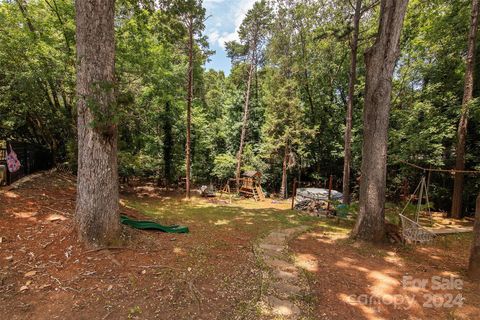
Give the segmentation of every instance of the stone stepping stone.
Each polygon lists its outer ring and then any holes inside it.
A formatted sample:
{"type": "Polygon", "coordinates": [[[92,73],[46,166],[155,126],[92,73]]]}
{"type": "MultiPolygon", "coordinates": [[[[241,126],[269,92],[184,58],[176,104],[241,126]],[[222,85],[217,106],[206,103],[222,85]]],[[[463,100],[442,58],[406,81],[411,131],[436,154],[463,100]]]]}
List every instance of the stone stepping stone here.
{"type": "Polygon", "coordinates": [[[294,282],[298,281],[300,276],[297,270],[293,271],[289,271],[279,270],[277,269],[273,271],[273,277],[281,281],[290,281],[294,282]]]}
{"type": "Polygon", "coordinates": [[[301,311],[298,307],[288,300],[283,300],[278,298],[274,296],[269,296],[265,299],[267,299],[268,304],[272,310],[272,314],[279,316],[296,316],[300,315],[301,311]]]}
{"type": "Polygon", "coordinates": [[[297,267],[293,264],[283,260],[277,258],[266,256],[264,260],[265,264],[274,269],[277,269],[285,271],[296,271],[297,267]]]}
{"type": "Polygon", "coordinates": [[[293,303],[290,299],[301,293],[303,289],[298,283],[302,283],[300,273],[298,267],[293,263],[285,260],[283,253],[287,248],[287,241],[293,236],[298,233],[306,231],[308,228],[304,226],[300,226],[279,231],[275,231],[266,236],[256,247],[259,251],[264,263],[271,269],[272,280],[271,287],[276,295],[262,296],[262,301],[268,305],[270,309],[268,313],[275,316],[280,316],[284,319],[296,319],[300,316],[301,312],[300,308],[293,303]]]}
{"type": "Polygon", "coordinates": [[[294,295],[298,295],[302,292],[302,288],[300,286],[286,282],[280,281],[279,282],[275,282],[272,284],[272,288],[279,294],[288,297],[294,295]]]}
{"type": "Polygon", "coordinates": [[[290,237],[296,233],[301,232],[303,232],[307,230],[309,228],[305,226],[299,226],[301,227],[296,227],[282,230],[282,232],[286,234],[289,238],[290,237]]]}
{"type": "Polygon", "coordinates": [[[278,252],[282,252],[285,248],[285,246],[274,244],[265,243],[261,243],[259,246],[261,249],[274,251],[278,252]]]}
{"type": "Polygon", "coordinates": [[[263,241],[265,243],[281,245],[284,245],[287,239],[287,234],[275,232],[266,237],[263,241]]]}

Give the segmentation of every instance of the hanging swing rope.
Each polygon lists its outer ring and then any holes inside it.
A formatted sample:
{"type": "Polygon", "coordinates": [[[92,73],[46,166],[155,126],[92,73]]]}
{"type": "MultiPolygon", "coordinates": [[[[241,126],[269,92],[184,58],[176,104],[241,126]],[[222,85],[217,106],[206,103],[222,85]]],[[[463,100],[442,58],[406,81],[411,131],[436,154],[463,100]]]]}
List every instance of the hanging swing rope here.
{"type": "Polygon", "coordinates": [[[438,172],[449,173],[453,175],[457,173],[472,174],[480,174],[480,171],[474,170],[463,170],[449,169],[431,168],[427,168],[419,166],[420,165],[413,164],[403,160],[397,159],[398,162],[405,164],[414,168],[422,170],[425,172],[438,172]]]}
{"type": "Polygon", "coordinates": [[[422,176],[422,177],[414,192],[410,195],[409,199],[407,202],[400,215],[403,215],[409,205],[418,192],[419,193],[416,211],[415,214],[415,219],[416,223],[419,223],[420,213],[422,211],[421,208],[424,196],[424,192],[425,194],[425,204],[427,207],[427,211],[430,222],[431,223],[433,222],[432,217],[428,195],[428,188],[427,188],[425,176],[422,176]]]}
{"type": "Polygon", "coordinates": [[[433,233],[421,225],[419,221],[421,209],[423,198],[423,194],[425,191],[425,196],[428,215],[429,215],[430,223],[431,225],[433,221],[428,197],[428,188],[426,182],[425,175],[423,175],[413,194],[412,193],[407,203],[399,216],[401,220],[402,226],[402,236],[405,241],[410,241],[414,243],[420,243],[429,242],[433,240],[435,236],[433,233]],[[418,202],[417,204],[415,216],[415,221],[407,217],[403,214],[412,200],[418,192],[419,194],[418,202]]]}

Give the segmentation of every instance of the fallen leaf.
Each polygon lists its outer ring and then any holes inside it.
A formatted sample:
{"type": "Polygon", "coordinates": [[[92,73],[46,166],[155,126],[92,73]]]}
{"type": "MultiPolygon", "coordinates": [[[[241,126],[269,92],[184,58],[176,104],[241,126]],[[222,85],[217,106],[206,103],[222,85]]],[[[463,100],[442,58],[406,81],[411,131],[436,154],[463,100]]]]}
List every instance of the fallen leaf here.
{"type": "Polygon", "coordinates": [[[33,270],[32,271],[28,271],[30,272],[25,273],[24,277],[30,277],[35,276],[37,272],[33,270]]]}

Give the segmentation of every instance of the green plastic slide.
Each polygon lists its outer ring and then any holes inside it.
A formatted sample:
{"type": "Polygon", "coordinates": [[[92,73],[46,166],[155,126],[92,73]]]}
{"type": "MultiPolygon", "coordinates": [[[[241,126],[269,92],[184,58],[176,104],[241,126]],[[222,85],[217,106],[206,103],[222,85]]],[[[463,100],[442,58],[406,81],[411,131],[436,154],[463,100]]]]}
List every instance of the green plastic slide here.
{"type": "Polygon", "coordinates": [[[137,220],[132,219],[129,217],[121,214],[120,220],[121,218],[121,223],[132,227],[137,229],[158,230],[168,233],[188,233],[189,231],[188,227],[184,226],[174,225],[168,226],[164,226],[153,221],[137,220]]]}

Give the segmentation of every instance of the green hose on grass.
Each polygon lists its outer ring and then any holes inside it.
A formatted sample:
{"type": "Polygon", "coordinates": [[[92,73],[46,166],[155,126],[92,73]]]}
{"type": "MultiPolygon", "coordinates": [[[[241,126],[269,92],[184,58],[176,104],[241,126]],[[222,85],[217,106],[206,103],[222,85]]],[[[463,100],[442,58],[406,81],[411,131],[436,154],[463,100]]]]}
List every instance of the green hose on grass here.
{"type": "Polygon", "coordinates": [[[121,223],[132,227],[137,229],[148,230],[157,230],[168,233],[188,233],[189,231],[188,227],[184,226],[175,225],[167,226],[162,225],[152,221],[138,220],[131,219],[130,217],[123,215],[120,216],[121,223]]]}

